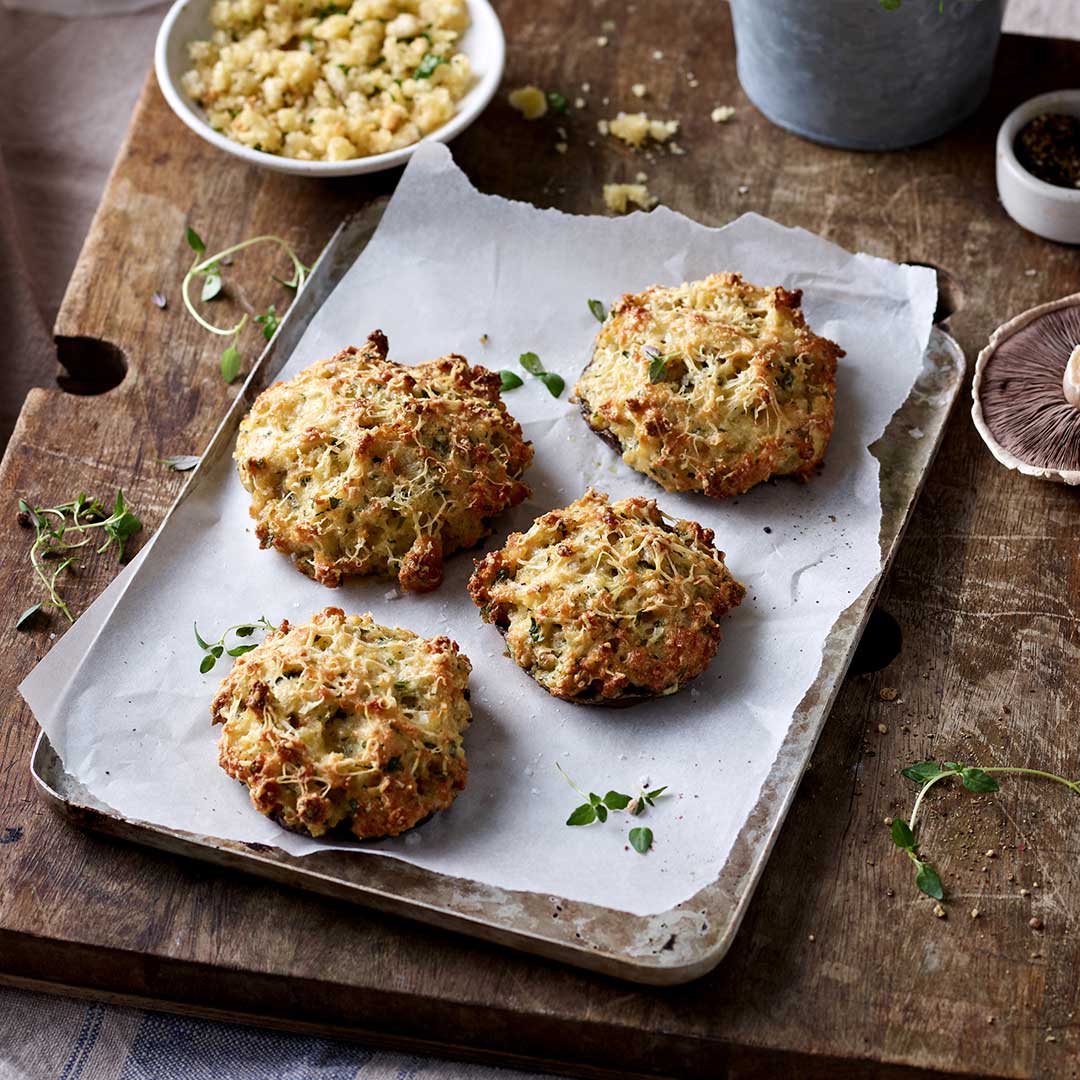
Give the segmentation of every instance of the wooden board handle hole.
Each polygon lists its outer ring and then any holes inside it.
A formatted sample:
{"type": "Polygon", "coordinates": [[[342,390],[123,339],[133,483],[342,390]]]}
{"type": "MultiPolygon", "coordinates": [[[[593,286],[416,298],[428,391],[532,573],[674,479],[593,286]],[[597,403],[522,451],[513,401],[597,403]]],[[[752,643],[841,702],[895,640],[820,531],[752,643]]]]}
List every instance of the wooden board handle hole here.
{"type": "Polygon", "coordinates": [[[77,336],[56,336],[55,341],[59,361],[63,369],[57,376],[57,383],[61,389],[68,393],[81,396],[91,396],[104,393],[118,386],[125,378],[128,368],[127,360],[122,350],[112,343],[94,338],[77,336]]]}

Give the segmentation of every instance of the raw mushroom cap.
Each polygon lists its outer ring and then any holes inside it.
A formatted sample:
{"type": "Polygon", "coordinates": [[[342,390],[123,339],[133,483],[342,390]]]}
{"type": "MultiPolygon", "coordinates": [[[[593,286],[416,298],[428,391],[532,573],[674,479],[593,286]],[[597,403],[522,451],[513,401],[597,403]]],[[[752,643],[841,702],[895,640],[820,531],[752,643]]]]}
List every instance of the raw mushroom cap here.
{"type": "Polygon", "coordinates": [[[1071,354],[1063,376],[1063,389],[1066,400],[1080,411],[1080,343],[1071,354]]]}
{"type": "Polygon", "coordinates": [[[1073,485],[1080,484],[1080,293],[1024,312],[998,329],[978,357],[973,388],[973,420],[982,437],[998,461],[1025,474],[1073,485]]]}

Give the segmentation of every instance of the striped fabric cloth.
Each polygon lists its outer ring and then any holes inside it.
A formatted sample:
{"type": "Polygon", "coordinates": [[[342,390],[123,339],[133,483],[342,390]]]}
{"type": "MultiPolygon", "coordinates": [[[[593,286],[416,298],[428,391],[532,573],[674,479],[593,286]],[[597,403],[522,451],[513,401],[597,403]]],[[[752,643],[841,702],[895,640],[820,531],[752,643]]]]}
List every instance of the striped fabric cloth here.
{"type": "Polygon", "coordinates": [[[368,1049],[357,1044],[49,996],[0,987],[0,1080],[543,1080],[539,1075],[368,1049]]]}

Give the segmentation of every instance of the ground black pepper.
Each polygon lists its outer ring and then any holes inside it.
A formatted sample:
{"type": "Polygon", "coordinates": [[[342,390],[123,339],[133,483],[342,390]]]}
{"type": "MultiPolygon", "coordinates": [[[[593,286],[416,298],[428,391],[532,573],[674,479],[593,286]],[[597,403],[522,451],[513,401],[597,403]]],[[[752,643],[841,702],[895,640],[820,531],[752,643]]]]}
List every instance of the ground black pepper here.
{"type": "Polygon", "coordinates": [[[1057,186],[1080,189],[1080,116],[1061,114],[1043,114],[1034,118],[1021,129],[1015,140],[1014,149],[1020,164],[1035,177],[1057,186]]]}

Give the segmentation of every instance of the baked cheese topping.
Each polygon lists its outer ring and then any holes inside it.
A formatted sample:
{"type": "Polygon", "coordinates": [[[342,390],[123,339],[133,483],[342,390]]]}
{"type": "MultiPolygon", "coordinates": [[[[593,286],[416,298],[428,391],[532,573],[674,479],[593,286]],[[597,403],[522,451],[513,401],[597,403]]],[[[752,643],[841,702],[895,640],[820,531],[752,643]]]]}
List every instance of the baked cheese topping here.
{"type": "Polygon", "coordinates": [[[376,330],[362,349],[349,348],[262,393],[240,426],[235,455],[242,483],[252,496],[251,513],[261,545],[291,554],[298,569],[328,586],[337,586],[345,574],[395,575],[404,590],[426,591],[442,582],[444,556],[477,543],[490,531],[490,519],[528,496],[529,488],[519,479],[532,458],[532,448],[499,398],[499,377],[455,354],[409,368],[386,360],[387,339],[376,330]]]}
{"type": "Polygon", "coordinates": [[[723,554],[713,546],[713,532],[693,522],[667,519],[652,500],[636,497],[609,504],[608,496],[590,490],[570,506],[542,515],[526,533],[511,534],[503,548],[487,555],[478,565],[468,588],[484,619],[504,633],[510,657],[553,695],[566,699],[607,703],[673,693],[706,668],[721,641],[720,618],[743,600],[745,589],[726,569],[723,554]]]}
{"type": "Polygon", "coordinates": [[[369,615],[347,615],[331,606],[297,627],[285,622],[248,653],[237,659],[212,704],[212,720],[224,726],[219,743],[219,763],[228,774],[248,785],[253,806],[287,828],[319,837],[340,824],[362,838],[398,834],[451,803],[466,784],[467,765],[461,738],[470,721],[467,685],[471,664],[448,637],[424,639],[409,631],[378,626],[369,615]]]}
{"type": "Polygon", "coordinates": [[[800,309],[801,292],[750,285],[737,274],[725,273],[675,287],[653,286],[638,294],[624,295],[612,308],[596,339],[592,358],[574,390],[589,425],[621,450],[623,460],[670,491],[697,490],[717,498],[738,494],[774,475],[791,475],[806,480],[823,459],[833,426],[836,363],[844,350],[809,330],[800,309]]]}

